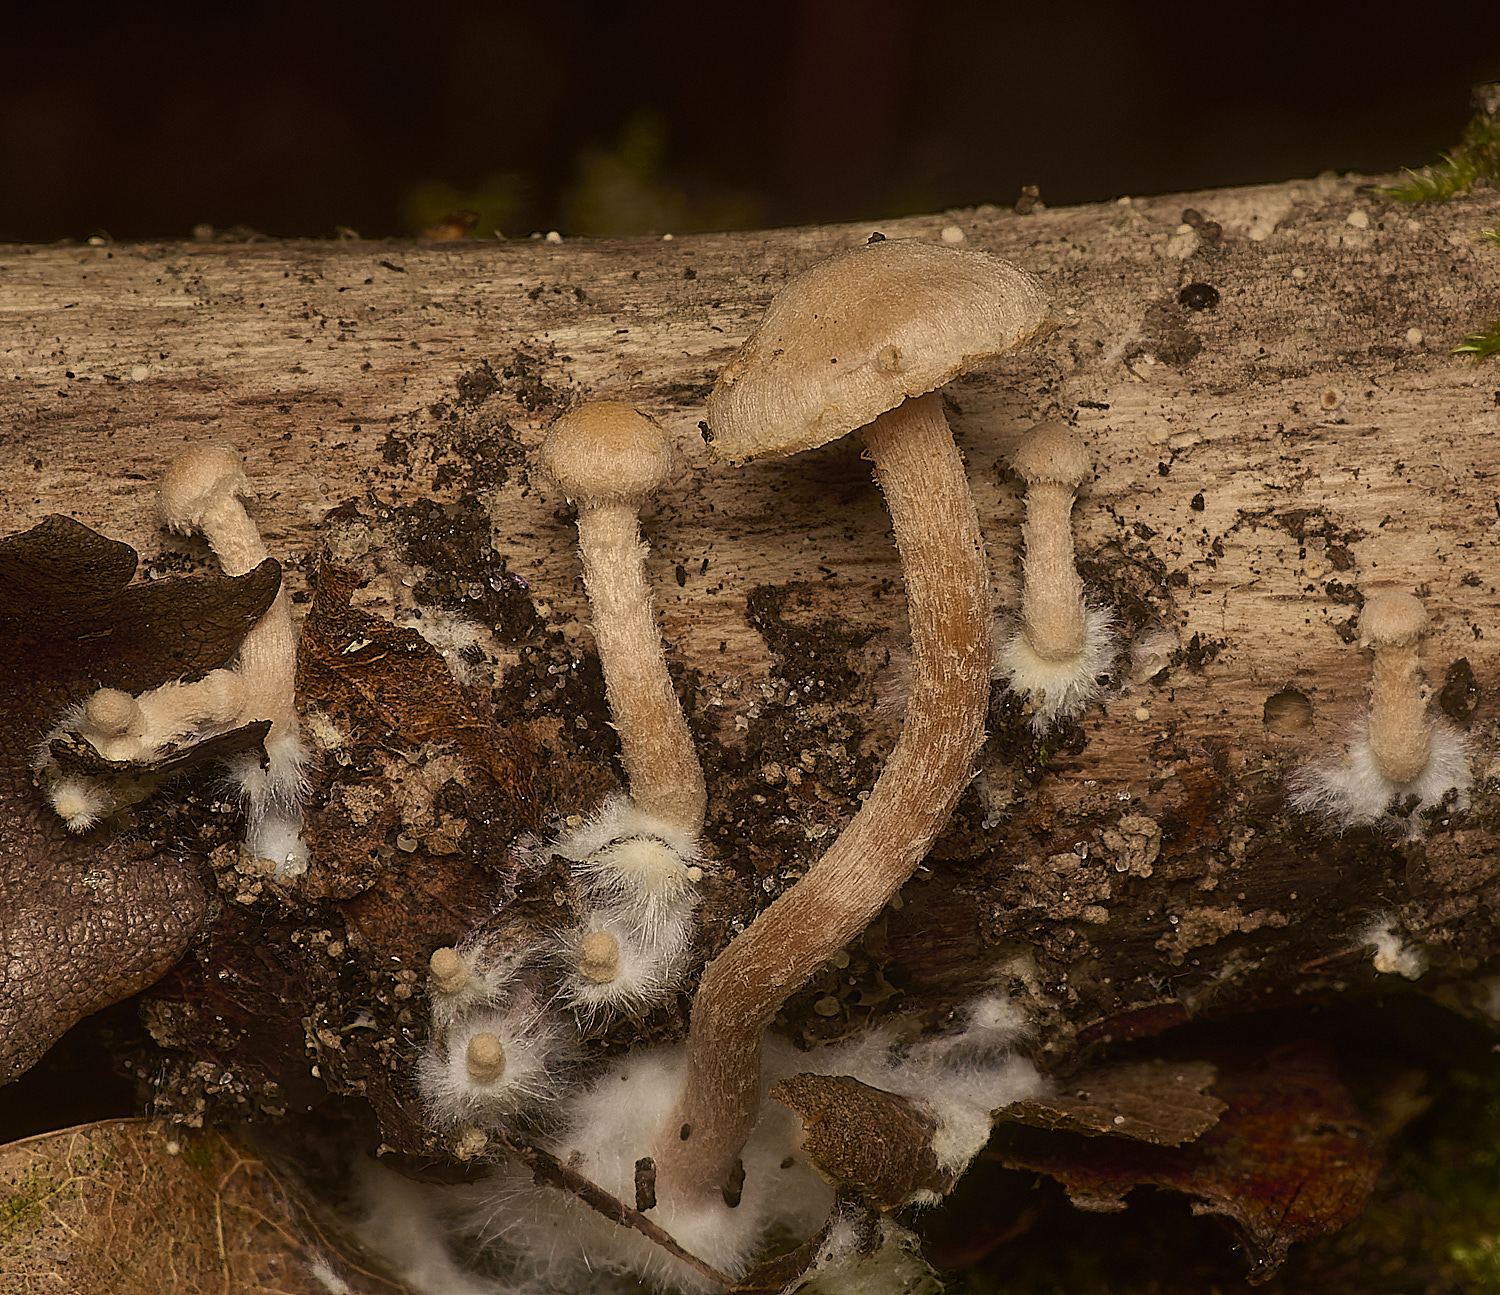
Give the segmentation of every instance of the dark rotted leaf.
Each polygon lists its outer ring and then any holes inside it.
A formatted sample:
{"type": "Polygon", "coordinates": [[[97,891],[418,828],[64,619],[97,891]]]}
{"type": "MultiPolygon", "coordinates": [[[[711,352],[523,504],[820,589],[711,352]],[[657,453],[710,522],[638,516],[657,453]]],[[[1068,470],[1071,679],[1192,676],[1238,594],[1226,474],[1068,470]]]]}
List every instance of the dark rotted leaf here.
{"type": "MultiPolygon", "coordinates": [[[[345,792],[333,787],[325,806],[308,819],[317,872],[315,882],[330,896],[376,906],[370,925],[383,928],[387,937],[420,918],[438,896],[443,909],[472,910],[460,931],[493,906],[493,877],[466,896],[456,893],[476,869],[458,866],[459,855],[432,856],[422,847],[404,853],[399,867],[376,888],[378,847],[396,833],[401,799],[393,779],[406,776],[423,744],[450,746],[460,757],[464,772],[448,791],[464,827],[461,858],[484,868],[509,872],[508,848],[520,827],[538,825],[541,765],[523,745],[511,741],[474,711],[439,653],[416,632],[349,606],[359,573],[326,560],[320,566],[314,601],[304,628],[299,662],[302,691],[348,736],[351,767],[361,766],[357,792],[374,807],[368,812],[350,813],[345,792]]],[[[392,944],[389,952],[420,951],[422,957],[453,934],[424,929],[392,944]]],[[[351,917],[363,927],[365,918],[351,911],[351,917]]]]}
{"type": "MultiPolygon", "coordinates": [[[[44,651],[48,657],[32,673],[49,688],[29,709],[46,710],[48,723],[60,706],[102,686],[139,692],[174,679],[197,677],[226,662],[280,589],[280,566],[270,558],[242,577],[203,577],[129,585],[138,560],[130,546],[111,540],[68,518],[53,514],[27,532],[0,539],[0,668],[17,666],[26,678],[28,658],[44,651]],[[73,693],[59,703],[58,692],[73,693]]],[[[18,692],[15,699],[24,705],[28,696],[18,692]]]]}
{"type": "Polygon", "coordinates": [[[1116,1065],[1072,1077],[1053,1095],[1016,1102],[1005,1107],[998,1118],[1039,1128],[1071,1131],[1088,1135],[1104,1134],[1175,1147],[1200,1136],[1220,1118],[1226,1103],[1205,1090],[1215,1081],[1216,1069],[1209,1061],[1172,1062],[1155,1059],[1142,1062],[1116,1065]]]}
{"type": "Polygon", "coordinates": [[[1337,1231],[1363,1211],[1381,1164],[1370,1132],[1339,1078],[1330,1052],[1318,1043],[1290,1043],[1267,1052],[1227,1051],[1214,1056],[1219,1075],[1212,1089],[1228,1105],[1219,1121],[1193,1142],[1175,1148],[1116,1138],[1015,1128],[987,1155],[1012,1168],[1047,1173],[1060,1181],[1075,1205],[1085,1210],[1114,1211],[1126,1208],[1126,1196],[1134,1187],[1146,1184],[1176,1190],[1194,1198],[1193,1212],[1218,1216],[1244,1246],[1252,1283],[1269,1279],[1295,1241],[1337,1231]]]}
{"type": "Polygon", "coordinates": [[[940,1169],[931,1145],[937,1122],[905,1098],[872,1087],[848,1076],[830,1076],[802,1073],[777,1082],[770,1090],[771,1096],[797,1113],[805,1129],[804,1148],[825,1174],[839,1182],[857,1188],[886,1209],[896,1208],[920,1187],[945,1195],[957,1180],[940,1169]]]}
{"type": "Polygon", "coordinates": [[[9,721],[0,731],[0,967],[0,1083],[23,1073],[78,1019],[147,987],[175,963],[203,920],[207,900],[194,865],[178,857],[150,856],[144,844],[114,839],[104,828],[80,836],[69,834],[33,784],[30,765],[37,743],[64,707],[104,685],[139,692],[172,679],[197,676],[226,663],[278,592],[281,572],[273,560],[238,578],[220,577],[129,585],[137,560],[133,550],[65,517],[52,516],[25,533],[0,538],[0,709],[9,721]]]}
{"type": "Polygon", "coordinates": [[[167,777],[263,747],[265,738],[271,726],[271,721],[258,721],[198,742],[170,749],[160,758],[149,761],[117,761],[104,758],[92,744],[72,733],[65,733],[50,740],[47,745],[54,761],[64,772],[100,776],[143,776],[167,777]]]}

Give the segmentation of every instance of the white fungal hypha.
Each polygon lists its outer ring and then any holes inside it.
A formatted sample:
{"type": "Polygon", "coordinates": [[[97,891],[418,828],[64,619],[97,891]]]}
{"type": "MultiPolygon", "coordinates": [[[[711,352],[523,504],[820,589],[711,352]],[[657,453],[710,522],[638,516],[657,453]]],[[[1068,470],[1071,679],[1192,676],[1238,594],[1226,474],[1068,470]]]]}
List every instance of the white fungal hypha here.
{"type": "Polygon", "coordinates": [[[440,1037],[434,1037],[418,1062],[417,1080],[434,1122],[447,1127],[495,1127],[537,1112],[555,1100],[563,1087],[572,1061],[567,1032],[531,993],[518,986],[506,1001],[474,1010],[454,1019],[440,1037]]]}
{"type": "MultiPolygon", "coordinates": [[[[1011,1050],[1025,1023],[1019,1011],[1000,995],[969,1004],[953,1031],[902,1045],[883,1031],[846,1044],[804,1052],[773,1036],[766,1041],[764,1074],[758,1092],[764,1110],[740,1156],[743,1174],[739,1204],[730,1207],[717,1192],[705,1200],[672,1194],[658,1177],[656,1202],[646,1213],[690,1253],[737,1277],[762,1255],[770,1237],[808,1238],[828,1219],[834,1192],[803,1151],[800,1121],[782,1104],[765,1100],[773,1082],[803,1071],[855,1077],[924,1105],[937,1119],[933,1148],[943,1168],[956,1172],[986,1143],[993,1109],[1042,1092],[1045,1085],[1033,1066],[1011,1050]]],[[[718,1289],[640,1233],[615,1224],[569,1193],[538,1182],[526,1167],[504,1159],[483,1180],[451,1187],[420,1187],[393,1178],[389,1189],[402,1197],[400,1206],[361,1228],[364,1238],[413,1278],[436,1254],[450,1255],[432,1239],[457,1233],[483,1272],[505,1272],[508,1290],[551,1292],[614,1289],[596,1274],[630,1274],[662,1290],[709,1291],[718,1289]]],[[[658,1126],[668,1115],[684,1077],[685,1052],[681,1046],[636,1051],[612,1061],[592,1082],[563,1097],[560,1125],[537,1140],[547,1151],[629,1206],[637,1204],[638,1162],[650,1154],[658,1126]]],[[[466,1273],[454,1268],[439,1289],[465,1290],[466,1273]]],[[[370,1169],[377,1182],[390,1171],[370,1169]]]]}
{"type": "Polygon", "coordinates": [[[1117,650],[1114,613],[1086,599],[1075,561],[1071,514],[1077,490],[1093,473],[1092,459],[1079,437],[1064,424],[1044,423],[1031,430],[1012,458],[1012,468],[1027,482],[1023,595],[1020,622],[996,647],[995,674],[1006,682],[1008,690],[1027,697],[1034,708],[1031,726],[1040,733],[1073,716],[1102,695],[1099,677],[1110,673],[1117,650]]]}
{"type": "Polygon", "coordinates": [[[570,861],[592,904],[639,928],[647,939],[660,938],[667,943],[687,938],[682,929],[689,924],[698,900],[697,884],[702,878],[696,835],[638,809],[628,796],[609,797],[600,811],[573,830],[560,835],[552,844],[553,852],[570,861]]]}
{"type": "Polygon", "coordinates": [[[1379,914],[1356,937],[1357,941],[1372,952],[1372,964],[1375,971],[1382,974],[1397,974],[1409,980],[1417,980],[1425,973],[1429,965],[1426,953],[1420,945],[1407,942],[1400,931],[1395,918],[1388,914],[1379,914]]]}
{"type": "Polygon", "coordinates": [[[1446,721],[1427,713],[1427,694],[1421,683],[1419,645],[1428,623],[1421,602],[1408,593],[1384,592],[1368,598],[1360,617],[1361,645],[1374,650],[1370,709],[1356,721],[1344,759],[1312,763],[1294,772],[1289,784],[1289,801],[1296,810],[1320,817],[1338,831],[1368,825],[1416,840],[1425,833],[1425,815],[1447,802],[1457,809],[1466,808],[1471,781],[1469,741],[1446,721]]]}

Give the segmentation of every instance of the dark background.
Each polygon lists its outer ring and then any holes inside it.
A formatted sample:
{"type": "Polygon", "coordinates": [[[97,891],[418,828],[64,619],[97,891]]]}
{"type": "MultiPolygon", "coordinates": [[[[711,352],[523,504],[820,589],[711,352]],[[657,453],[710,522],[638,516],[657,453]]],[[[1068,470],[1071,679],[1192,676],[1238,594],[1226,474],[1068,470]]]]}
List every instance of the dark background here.
{"type": "Polygon", "coordinates": [[[326,238],[342,225],[367,237],[416,234],[459,206],[480,211],[479,234],[670,232],[882,216],[1015,199],[1022,184],[1036,184],[1050,205],[1312,175],[1324,169],[1382,172],[1435,160],[1468,121],[1470,84],[1500,77],[1500,7],[1468,3],[1382,4],[987,3],[971,0],[761,0],[753,6],[684,0],[450,3],[313,6],[274,1],[256,6],[41,7],[6,17],[0,97],[0,239],[187,237],[197,224],[326,238]]]}

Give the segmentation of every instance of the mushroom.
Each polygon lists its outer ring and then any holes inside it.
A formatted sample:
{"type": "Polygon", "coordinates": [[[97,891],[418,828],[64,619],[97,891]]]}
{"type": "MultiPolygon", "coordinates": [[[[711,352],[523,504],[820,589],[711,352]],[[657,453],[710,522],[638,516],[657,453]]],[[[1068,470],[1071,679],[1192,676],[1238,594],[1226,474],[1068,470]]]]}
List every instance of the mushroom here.
{"type": "Polygon", "coordinates": [[[571,1065],[571,1050],[565,1033],[540,1002],[523,992],[452,1024],[442,1045],[432,1042],[417,1062],[417,1081],[435,1121],[450,1127],[503,1124],[534,1111],[558,1096],[571,1065]]]}
{"type": "MultiPolygon", "coordinates": [[[[246,852],[275,862],[279,875],[294,875],[306,869],[307,851],[300,838],[308,754],[301,741],[295,698],[297,639],[284,586],[242,640],[232,668],[219,668],[194,681],[171,680],[138,695],[104,686],[66,711],[46,741],[35,767],[52,783],[48,798],[72,831],[85,831],[101,817],[149,793],[153,780],[147,767],[173,752],[259,721],[269,721],[262,758],[258,749],[230,758],[231,775],[248,799],[246,852]],[[58,776],[45,747],[54,739],[70,735],[85,740],[107,761],[144,766],[141,777],[58,776]]],[[[184,533],[202,531],[227,577],[240,577],[270,563],[262,538],[236,496],[248,489],[239,455],[226,447],[208,446],[187,450],[168,466],[159,489],[159,514],[169,528],[184,533]]]]}
{"type": "Polygon", "coordinates": [[[1093,473],[1093,460],[1078,436],[1063,423],[1040,423],[1022,440],[1010,463],[1026,483],[1026,519],[1022,531],[1025,547],[1021,623],[998,650],[997,672],[1012,692],[1029,695],[1036,709],[1031,726],[1044,733],[1056,720],[1071,717],[1099,695],[1098,676],[1109,672],[1116,652],[1112,612],[1086,602],[1076,567],[1070,516],[1077,490],[1093,473]]]}
{"type": "Polygon", "coordinates": [[[1296,771],[1290,783],[1290,803],[1301,812],[1318,815],[1339,829],[1378,824],[1414,839],[1424,832],[1420,811],[1439,807],[1450,795],[1458,808],[1465,806],[1471,779],[1468,742],[1446,721],[1428,716],[1419,658],[1419,643],[1429,624],[1422,602],[1408,593],[1385,591],[1369,597],[1360,616],[1361,646],[1373,649],[1371,706],[1357,725],[1345,760],[1312,764],[1296,771]]]}
{"type": "Polygon", "coordinates": [[[805,877],[773,903],[708,966],[694,1001],[684,1087],[656,1142],[659,1182],[672,1193],[707,1202],[722,1191],[759,1111],[761,1036],[779,1007],[824,961],[861,932],[906,881],[932,844],[969,779],[983,736],[989,684],[992,612],[983,542],[961,459],[950,435],[936,388],[981,362],[1036,337],[1048,324],[1048,304],[1035,279],[997,257],[893,239],[863,246],[822,261],[782,289],[753,333],[726,366],[707,404],[713,453],[735,463],[816,447],[863,426],[865,448],[889,507],[907,589],[913,683],[902,732],[863,808],[805,877]]]}
{"type": "MultiPolygon", "coordinates": [[[[243,642],[234,668],[244,693],[239,722],[271,721],[265,741],[266,768],[252,755],[237,759],[231,769],[249,804],[245,848],[250,855],[274,861],[279,875],[296,875],[305,870],[309,857],[301,839],[302,805],[309,791],[304,771],[309,755],[301,739],[295,700],[297,636],[284,583],[272,605],[243,642]]],[[[257,567],[268,555],[258,530],[238,498],[250,491],[239,454],[226,446],[199,446],[182,453],[168,466],[159,490],[158,513],[170,530],[185,534],[203,533],[226,575],[238,575],[257,567]]]]}
{"type": "Polygon", "coordinates": [[[695,838],[701,830],[706,804],[705,783],[695,748],[668,673],[645,573],[646,545],[641,541],[637,514],[642,504],[672,476],[680,459],[670,439],[655,420],[622,402],[598,401],[585,404],[559,418],[548,431],[537,460],[542,469],[575,505],[585,584],[593,610],[594,631],[634,806],[673,832],[695,838]]]}

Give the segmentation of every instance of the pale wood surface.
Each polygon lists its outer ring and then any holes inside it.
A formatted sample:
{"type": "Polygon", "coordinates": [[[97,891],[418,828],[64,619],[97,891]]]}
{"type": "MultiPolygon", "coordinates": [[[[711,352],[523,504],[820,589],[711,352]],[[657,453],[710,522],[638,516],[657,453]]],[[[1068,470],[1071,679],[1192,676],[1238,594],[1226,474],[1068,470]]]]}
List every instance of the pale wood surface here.
{"type": "MultiPolygon", "coordinates": [[[[1466,657],[1482,690],[1473,729],[1480,774],[1490,769],[1497,709],[1500,370],[1450,356],[1449,347],[1500,310],[1500,250],[1480,237],[1500,216],[1500,195],[1411,210],[1362,190],[1360,178],[1331,178],[1016,215],[996,208],[837,227],[602,242],[169,244],[0,248],[0,530],[20,530],[56,510],[154,555],[171,546],[151,521],[151,484],[184,442],[207,438],[238,446],[262,495],[253,509],[294,590],[303,588],[324,515],[343,500],[451,499],[464,484],[433,484],[458,426],[504,432],[530,453],[560,405],[601,394],[638,403],[672,430],[692,468],[646,521],[660,614],[674,661],[701,671],[696,706],[731,753],[777,684],[777,658],[745,615],[752,588],[804,582],[781,614],[790,627],[836,621],[870,640],[851,656],[860,696],[806,711],[811,762],[889,750],[900,710],[874,706],[899,690],[900,575],[881,503],[852,444],[739,470],[710,464],[698,427],[713,377],[788,275],[869,235],[961,239],[1042,275],[1062,328],[1035,348],[951,385],[946,395],[989,541],[996,608],[1016,606],[1022,489],[1003,469],[1018,436],[1044,416],[1074,419],[1097,454],[1098,476],[1073,513],[1080,551],[1096,587],[1196,651],[1086,717],[1087,742],[1028,787],[991,744],[984,770],[993,818],[939,845],[932,867],[960,893],[984,950],[1005,949],[1062,1051],[1075,1030],[1133,1004],[1176,999],[1195,1013],[1248,965],[1332,957],[1351,974],[1348,934],[1376,908],[1398,912],[1442,964],[1469,970],[1493,950],[1494,798],[1482,785],[1454,834],[1411,847],[1311,835],[1281,815],[1280,781],[1295,762],[1334,749],[1367,695],[1368,657],[1348,641],[1349,589],[1388,585],[1419,592],[1434,622],[1423,655],[1431,682],[1466,657]],[[1121,814],[1153,819],[1169,839],[1151,878],[1131,874],[1121,814]],[[1312,727],[1292,737],[1270,732],[1262,715],[1267,696],[1293,685],[1313,702],[1312,727]],[[487,362],[499,383],[484,399],[464,399],[459,380],[487,362]],[[1217,309],[1188,311],[1176,299],[1194,281],[1217,288],[1217,309]],[[1223,226],[1217,241],[1180,226],[1185,207],[1223,226]],[[1298,886],[1302,866],[1326,872],[1311,890],[1298,886]],[[1082,847],[1076,872],[1048,862],[1082,847]],[[844,752],[828,735],[841,724],[855,735],[844,752]]],[[[588,623],[570,515],[519,463],[485,498],[496,524],[495,543],[551,628],[588,623]]],[[[854,789],[766,782],[757,790],[805,828],[801,863],[852,814],[854,789]]],[[[395,561],[360,596],[376,609],[400,602],[395,561]]],[[[710,821],[725,826],[730,789],[710,775],[710,821]]],[[[502,675],[516,647],[494,643],[490,652],[502,675]]]]}

